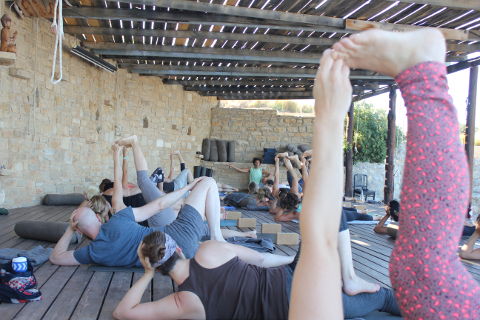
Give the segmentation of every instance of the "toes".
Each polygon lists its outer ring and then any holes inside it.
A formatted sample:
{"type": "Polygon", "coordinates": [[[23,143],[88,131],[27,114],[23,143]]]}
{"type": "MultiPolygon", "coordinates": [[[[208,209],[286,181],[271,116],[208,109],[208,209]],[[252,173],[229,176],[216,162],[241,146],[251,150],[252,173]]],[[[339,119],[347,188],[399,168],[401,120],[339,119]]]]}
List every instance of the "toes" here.
{"type": "Polygon", "coordinates": [[[339,51],[344,52],[346,52],[347,53],[351,51],[355,51],[359,49],[360,49],[360,47],[355,40],[355,43],[352,38],[353,36],[350,37],[341,39],[338,43],[340,44],[342,48],[345,48],[339,51]]]}

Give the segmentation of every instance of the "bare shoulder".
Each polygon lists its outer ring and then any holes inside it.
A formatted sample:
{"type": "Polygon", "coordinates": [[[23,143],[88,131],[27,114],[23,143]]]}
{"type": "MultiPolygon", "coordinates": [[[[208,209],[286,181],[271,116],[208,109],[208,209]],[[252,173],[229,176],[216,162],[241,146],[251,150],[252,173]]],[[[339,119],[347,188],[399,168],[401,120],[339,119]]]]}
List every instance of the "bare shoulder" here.
{"type": "Polygon", "coordinates": [[[234,250],[232,250],[232,245],[225,242],[221,242],[213,240],[209,240],[201,244],[195,256],[195,261],[205,268],[215,268],[234,258],[236,254],[234,250]]]}

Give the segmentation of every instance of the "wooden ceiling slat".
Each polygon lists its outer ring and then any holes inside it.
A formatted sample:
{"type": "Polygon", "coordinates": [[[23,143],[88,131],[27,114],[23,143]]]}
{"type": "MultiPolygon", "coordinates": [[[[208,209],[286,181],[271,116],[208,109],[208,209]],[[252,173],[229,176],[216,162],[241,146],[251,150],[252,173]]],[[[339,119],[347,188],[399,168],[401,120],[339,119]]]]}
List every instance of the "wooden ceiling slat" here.
{"type": "MultiPolygon", "coordinates": [[[[441,7],[445,7],[461,9],[469,9],[480,10],[480,2],[477,0],[398,0],[401,2],[407,3],[428,4],[434,6],[441,7]]],[[[386,0],[389,1],[398,1],[396,0],[386,0]]]]}

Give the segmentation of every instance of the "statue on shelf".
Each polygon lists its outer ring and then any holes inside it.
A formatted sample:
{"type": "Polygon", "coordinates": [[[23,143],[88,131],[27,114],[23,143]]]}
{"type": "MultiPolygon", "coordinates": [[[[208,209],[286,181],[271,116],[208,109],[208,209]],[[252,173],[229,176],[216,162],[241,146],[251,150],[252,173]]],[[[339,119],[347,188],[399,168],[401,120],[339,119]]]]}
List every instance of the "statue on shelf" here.
{"type": "Polygon", "coordinates": [[[2,27],[1,34],[1,44],[0,51],[4,51],[9,52],[16,53],[16,46],[15,42],[17,35],[17,31],[12,32],[11,27],[12,21],[10,17],[8,15],[4,14],[0,20],[3,28],[2,27]]]}

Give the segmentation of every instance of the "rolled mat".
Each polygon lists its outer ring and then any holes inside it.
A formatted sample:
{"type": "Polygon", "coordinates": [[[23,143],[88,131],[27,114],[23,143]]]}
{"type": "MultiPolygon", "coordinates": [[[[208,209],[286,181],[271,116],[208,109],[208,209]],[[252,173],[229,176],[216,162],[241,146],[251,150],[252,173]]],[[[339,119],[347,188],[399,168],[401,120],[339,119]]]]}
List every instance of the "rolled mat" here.
{"type": "Polygon", "coordinates": [[[218,161],[221,162],[227,162],[227,141],[223,140],[217,140],[216,143],[217,143],[218,161]]]}
{"type": "Polygon", "coordinates": [[[209,161],[217,162],[218,160],[218,154],[217,143],[215,139],[211,139],[213,140],[210,140],[210,157],[209,161]]]}
{"type": "MultiPolygon", "coordinates": [[[[69,225],[69,223],[65,222],[39,221],[25,220],[27,221],[21,221],[15,224],[14,228],[14,232],[20,237],[27,239],[40,240],[40,241],[57,242],[62,236],[69,225]]],[[[81,242],[82,236],[75,232],[70,242],[71,244],[81,242]]]]}
{"type": "Polygon", "coordinates": [[[85,198],[82,194],[78,193],[72,193],[68,194],[47,194],[43,199],[43,204],[46,205],[52,206],[69,205],[80,205],[85,199],[85,198]]]}
{"type": "Polygon", "coordinates": [[[206,176],[206,174],[207,168],[202,166],[201,169],[201,176],[206,176]]]}
{"type": "Polygon", "coordinates": [[[213,171],[214,173],[213,169],[207,168],[206,167],[206,171],[205,176],[209,177],[213,177],[213,171]]]}
{"type": "Polygon", "coordinates": [[[200,166],[194,166],[193,170],[194,174],[194,177],[195,179],[201,176],[202,167],[200,166]]]}
{"type": "Polygon", "coordinates": [[[202,140],[202,153],[204,157],[203,160],[209,161],[210,159],[210,140],[206,138],[202,140]]]}
{"type": "Polygon", "coordinates": [[[227,161],[230,162],[235,162],[235,141],[228,141],[227,144],[227,161]]]}

